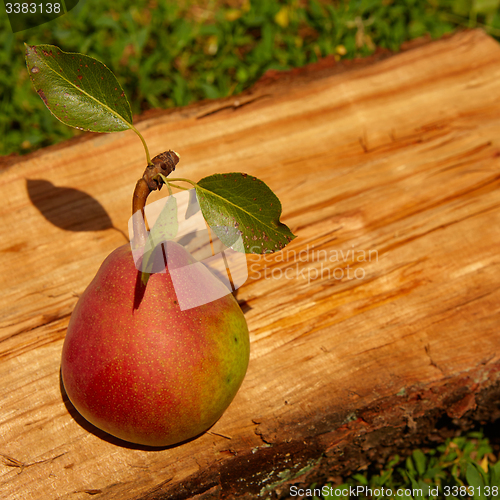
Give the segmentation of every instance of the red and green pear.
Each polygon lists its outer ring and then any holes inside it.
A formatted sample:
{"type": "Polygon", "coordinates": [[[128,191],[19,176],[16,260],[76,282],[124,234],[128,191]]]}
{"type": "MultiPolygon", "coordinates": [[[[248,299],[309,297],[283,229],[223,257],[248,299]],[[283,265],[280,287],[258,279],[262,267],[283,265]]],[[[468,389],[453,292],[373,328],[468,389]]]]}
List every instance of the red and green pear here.
{"type": "Polygon", "coordinates": [[[218,420],[234,398],[244,378],[249,360],[249,334],[245,318],[235,298],[220,281],[201,263],[197,263],[181,245],[170,241],[165,245],[167,264],[165,272],[150,275],[146,285],[142,281],[129,244],[120,247],[109,255],[79,300],[71,317],[62,353],[62,377],[65,390],[71,402],[82,416],[101,430],[129,442],[158,447],[176,444],[199,435],[210,427],[218,420]],[[199,304],[200,295],[221,297],[202,305],[186,308],[192,298],[199,304]],[[176,270],[176,279],[172,279],[169,267],[176,270]]]}

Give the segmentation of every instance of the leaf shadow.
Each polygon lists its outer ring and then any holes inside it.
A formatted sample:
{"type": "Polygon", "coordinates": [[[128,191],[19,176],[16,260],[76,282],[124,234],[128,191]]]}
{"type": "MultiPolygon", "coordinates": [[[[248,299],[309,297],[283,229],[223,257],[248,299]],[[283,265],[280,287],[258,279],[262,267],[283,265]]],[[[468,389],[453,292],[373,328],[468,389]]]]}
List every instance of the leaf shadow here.
{"type": "Polygon", "coordinates": [[[110,229],[114,229],[122,234],[128,242],[128,237],[124,232],[114,226],[110,217],[102,205],[90,195],[77,189],[72,188],[55,186],[49,181],[41,179],[26,179],[28,196],[33,204],[48,222],[64,230],[77,232],[88,231],[98,231],[110,229]]]}

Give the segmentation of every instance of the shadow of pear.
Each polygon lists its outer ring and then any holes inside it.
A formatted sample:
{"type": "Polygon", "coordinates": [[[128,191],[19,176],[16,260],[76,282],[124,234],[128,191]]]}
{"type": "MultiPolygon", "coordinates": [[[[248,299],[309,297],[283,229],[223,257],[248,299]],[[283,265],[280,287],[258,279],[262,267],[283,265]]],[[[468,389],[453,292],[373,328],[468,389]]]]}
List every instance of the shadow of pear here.
{"type": "Polygon", "coordinates": [[[49,223],[64,230],[77,232],[86,231],[98,231],[112,229],[119,231],[128,242],[128,237],[120,230],[114,226],[112,221],[105,209],[99,202],[85,192],[72,188],[54,186],[51,182],[41,179],[27,179],[27,192],[32,203],[49,223]]]}

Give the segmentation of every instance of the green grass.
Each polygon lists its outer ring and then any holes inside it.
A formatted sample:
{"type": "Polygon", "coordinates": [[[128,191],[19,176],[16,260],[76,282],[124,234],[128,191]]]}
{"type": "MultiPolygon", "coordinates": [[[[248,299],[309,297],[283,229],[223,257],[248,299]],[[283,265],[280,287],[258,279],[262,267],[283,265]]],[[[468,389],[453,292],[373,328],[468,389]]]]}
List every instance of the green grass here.
{"type": "Polygon", "coordinates": [[[63,125],[52,117],[32,88],[25,68],[23,43],[34,44],[46,43],[56,45],[66,51],[81,52],[99,59],[115,73],[123,86],[136,114],[151,108],[166,108],[185,105],[203,99],[211,99],[236,94],[249,87],[269,69],[287,69],[304,65],[334,53],[337,59],[369,56],[378,46],[397,51],[404,41],[429,33],[435,39],[461,26],[474,26],[484,23],[495,37],[500,33],[499,0],[359,0],[334,2],[323,0],[232,0],[232,7],[215,0],[194,1],[148,0],[102,2],[95,0],[81,0],[79,5],[69,13],[49,23],[20,33],[12,34],[4,10],[0,17],[0,154],[23,153],[58,142],[79,133],[63,125]]]}
{"type": "Polygon", "coordinates": [[[306,498],[315,500],[335,498],[341,500],[347,500],[350,495],[343,495],[342,492],[349,493],[349,486],[352,492],[359,487],[359,500],[378,499],[395,499],[402,498],[410,500],[425,499],[442,499],[451,500],[455,498],[480,500],[493,499],[500,497],[500,462],[489,441],[482,432],[471,432],[465,436],[449,439],[443,444],[433,449],[413,451],[412,455],[403,460],[397,455],[390,459],[379,473],[356,473],[339,486],[327,483],[323,485],[315,484],[302,489],[306,498]],[[406,491],[404,496],[395,495],[398,490],[406,491]],[[393,494],[385,494],[389,489],[393,494]]]}

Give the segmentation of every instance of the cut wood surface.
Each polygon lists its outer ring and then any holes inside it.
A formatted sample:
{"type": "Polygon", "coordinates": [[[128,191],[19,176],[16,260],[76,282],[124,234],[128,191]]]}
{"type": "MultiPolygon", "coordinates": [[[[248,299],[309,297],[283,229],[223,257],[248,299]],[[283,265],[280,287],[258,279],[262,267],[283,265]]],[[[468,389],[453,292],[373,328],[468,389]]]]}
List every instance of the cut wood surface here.
{"type": "Polygon", "coordinates": [[[294,482],[329,477],[365,464],[391,447],[418,441],[439,418],[497,418],[500,387],[500,45],[481,31],[468,31],[365,64],[333,65],[268,77],[245,95],[147,116],[137,124],[154,155],[171,148],[182,155],[175,176],[197,180],[216,172],[242,171],[264,180],[283,202],[283,220],[298,237],[281,252],[265,257],[248,256],[249,278],[237,293],[251,332],[251,359],[246,378],[232,405],[207,434],[179,446],[157,450],[125,444],[93,428],[79,416],[63,394],[59,378],[61,349],[71,311],[107,254],[125,242],[133,189],[146,164],[142,144],[132,131],[106,135],[90,134],[22,158],[4,160],[0,175],[1,223],[0,374],[0,498],[9,500],[98,499],[236,498],[268,496],[294,482]]]}

